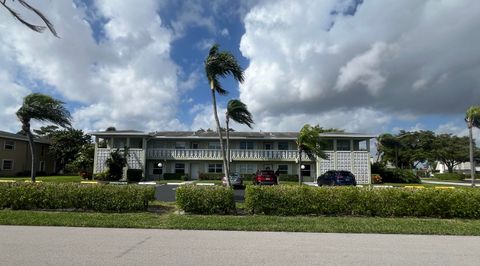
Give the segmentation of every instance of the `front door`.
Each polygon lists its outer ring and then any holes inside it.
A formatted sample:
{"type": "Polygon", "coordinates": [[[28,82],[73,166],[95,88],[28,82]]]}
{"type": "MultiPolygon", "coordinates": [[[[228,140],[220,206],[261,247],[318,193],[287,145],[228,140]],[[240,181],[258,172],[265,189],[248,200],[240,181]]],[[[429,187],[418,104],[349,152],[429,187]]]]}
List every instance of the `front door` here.
{"type": "Polygon", "coordinates": [[[191,163],[190,168],[190,175],[192,180],[197,180],[199,176],[200,170],[200,164],[196,163],[191,163]]]}

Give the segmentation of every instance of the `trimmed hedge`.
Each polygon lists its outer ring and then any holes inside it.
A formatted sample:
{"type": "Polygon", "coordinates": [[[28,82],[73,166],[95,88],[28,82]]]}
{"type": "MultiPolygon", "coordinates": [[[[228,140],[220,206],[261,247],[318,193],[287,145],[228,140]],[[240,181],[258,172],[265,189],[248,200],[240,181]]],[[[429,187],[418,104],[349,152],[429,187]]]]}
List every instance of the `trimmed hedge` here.
{"type": "Polygon", "coordinates": [[[469,176],[459,173],[447,173],[439,174],[441,173],[436,173],[435,175],[434,173],[434,178],[444,180],[463,180],[468,177],[469,179],[470,177],[470,175],[467,175],[469,176]]]}
{"type": "Polygon", "coordinates": [[[281,185],[272,187],[254,186],[247,186],[245,200],[247,211],[253,214],[280,215],[290,216],[295,215],[349,215],[391,217],[403,217],[407,216],[414,217],[457,218],[480,218],[480,190],[474,189],[450,189],[446,190],[436,189],[410,189],[404,188],[376,189],[352,187],[330,187],[286,186],[281,185]]]}
{"type": "Polygon", "coordinates": [[[176,203],[178,207],[188,213],[201,214],[234,214],[236,211],[235,207],[234,194],[233,190],[228,188],[217,186],[206,186],[184,185],[176,189],[176,203]]]}
{"type": "Polygon", "coordinates": [[[224,175],[223,173],[200,173],[199,176],[199,180],[221,180],[224,175]]]}
{"type": "Polygon", "coordinates": [[[163,175],[163,179],[166,180],[182,180],[182,176],[186,175],[185,174],[179,173],[164,173],[163,175]]]}
{"type": "Polygon", "coordinates": [[[16,183],[0,183],[0,209],[9,208],[16,210],[47,209],[69,209],[82,210],[123,212],[128,211],[139,211],[146,210],[150,201],[154,200],[154,188],[134,185],[122,186],[69,183],[16,183]]]}
{"type": "Polygon", "coordinates": [[[141,181],[142,177],[142,173],[143,173],[142,169],[127,169],[127,181],[132,182],[137,182],[141,181]]]}
{"type": "Polygon", "coordinates": [[[298,179],[298,175],[294,174],[280,174],[279,177],[280,182],[283,181],[289,181],[298,182],[299,178],[298,179]]]}

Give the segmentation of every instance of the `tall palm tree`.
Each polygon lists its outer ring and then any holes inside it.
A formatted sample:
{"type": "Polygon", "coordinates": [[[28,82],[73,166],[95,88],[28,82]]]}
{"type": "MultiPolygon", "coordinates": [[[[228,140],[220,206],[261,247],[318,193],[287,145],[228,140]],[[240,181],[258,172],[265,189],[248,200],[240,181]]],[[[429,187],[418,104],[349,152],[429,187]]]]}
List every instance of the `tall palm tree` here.
{"type": "Polygon", "coordinates": [[[228,93],[222,86],[218,78],[224,78],[228,75],[232,75],[234,79],[241,83],[244,81],[244,72],[233,55],[229,52],[225,51],[219,51],[219,45],[216,44],[211,47],[208,57],[204,61],[205,72],[209,82],[212,99],[213,111],[217,127],[217,131],[219,136],[225,175],[227,178],[227,183],[230,187],[228,168],[225,149],[223,143],[223,138],[217,111],[216,94],[224,95],[228,93]]]}
{"type": "Polygon", "coordinates": [[[302,159],[303,152],[309,159],[313,161],[317,158],[327,159],[328,155],[320,148],[324,142],[320,137],[320,133],[325,132],[329,132],[340,131],[335,129],[324,129],[318,126],[320,125],[312,126],[306,123],[300,131],[296,141],[297,145],[298,155],[298,170],[299,184],[301,185],[303,182],[303,178],[301,173],[302,159]]]}
{"type": "Polygon", "coordinates": [[[18,118],[22,124],[22,129],[27,135],[29,143],[31,155],[31,178],[32,182],[35,182],[36,172],[36,166],[35,145],[30,123],[32,119],[35,120],[51,122],[64,128],[71,127],[71,123],[70,121],[71,117],[69,111],[64,107],[63,102],[46,95],[38,93],[34,93],[27,95],[24,99],[23,104],[16,113],[18,118]]]}
{"type": "Polygon", "coordinates": [[[472,132],[473,127],[480,128],[480,106],[472,106],[467,110],[465,118],[469,131],[470,153],[471,175],[471,180],[472,178],[471,184],[473,188],[475,185],[475,163],[473,153],[474,148],[472,132]]]}
{"type": "MultiPolygon", "coordinates": [[[[252,115],[247,108],[246,104],[237,99],[233,99],[228,102],[227,106],[227,110],[225,114],[226,116],[226,143],[227,163],[227,167],[230,172],[230,157],[229,134],[230,130],[229,125],[229,120],[231,119],[236,122],[240,124],[244,124],[251,128],[253,123],[252,115]]],[[[228,179],[227,183],[231,182],[228,179]]]]}
{"type": "MultiPolygon", "coordinates": [[[[33,12],[34,13],[42,20],[45,25],[46,26],[36,25],[31,23],[24,20],[20,14],[7,5],[7,0],[0,0],[0,5],[4,7],[13,17],[32,30],[39,33],[43,32],[46,28],[56,37],[58,37],[57,33],[52,23],[48,20],[44,14],[37,9],[30,5],[27,1],[23,0],[17,0],[22,6],[28,10],[33,12]]],[[[11,0],[9,1],[13,2],[16,0],[11,0]]]]}

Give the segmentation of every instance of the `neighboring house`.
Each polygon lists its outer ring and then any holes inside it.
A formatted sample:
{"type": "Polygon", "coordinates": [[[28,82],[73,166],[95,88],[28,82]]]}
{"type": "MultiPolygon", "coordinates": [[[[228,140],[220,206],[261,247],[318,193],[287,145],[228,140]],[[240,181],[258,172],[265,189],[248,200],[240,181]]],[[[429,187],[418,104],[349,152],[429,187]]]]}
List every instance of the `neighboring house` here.
{"type": "MultiPolygon", "coordinates": [[[[150,132],[128,131],[106,131],[90,133],[96,138],[94,169],[94,173],[100,173],[107,170],[105,163],[111,151],[120,148],[128,147],[127,168],[142,169],[145,177],[149,179],[161,179],[164,173],[174,173],[187,174],[193,179],[198,179],[200,173],[223,173],[222,155],[217,133],[205,131],[189,132],[150,132]]],[[[278,170],[282,174],[297,174],[298,156],[296,141],[298,133],[288,132],[231,132],[230,137],[231,159],[231,172],[237,172],[241,174],[254,174],[257,170],[264,169],[278,170]]],[[[306,180],[314,181],[318,175],[328,170],[348,170],[353,172],[357,178],[359,184],[370,184],[370,139],[375,137],[374,135],[350,133],[321,133],[328,145],[324,148],[330,159],[313,162],[304,155],[302,157],[304,167],[302,174],[306,180]]]]}
{"type": "MultiPolygon", "coordinates": [[[[0,132],[0,176],[6,176],[27,175],[28,177],[31,167],[31,155],[27,136],[1,131],[0,132]]],[[[52,156],[48,152],[50,145],[48,139],[36,138],[34,142],[36,146],[37,168],[37,172],[42,172],[48,174],[54,173],[55,166],[55,162],[52,156]]]]}
{"type": "MultiPolygon", "coordinates": [[[[471,169],[471,165],[470,162],[464,162],[457,165],[452,169],[454,170],[452,171],[466,174],[470,173],[471,169]]],[[[435,170],[439,172],[440,173],[448,173],[448,169],[447,166],[440,162],[438,162],[435,170]]],[[[476,172],[480,172],[480,161],[477,161],[475,164],[475,170],[476,172]]]]}

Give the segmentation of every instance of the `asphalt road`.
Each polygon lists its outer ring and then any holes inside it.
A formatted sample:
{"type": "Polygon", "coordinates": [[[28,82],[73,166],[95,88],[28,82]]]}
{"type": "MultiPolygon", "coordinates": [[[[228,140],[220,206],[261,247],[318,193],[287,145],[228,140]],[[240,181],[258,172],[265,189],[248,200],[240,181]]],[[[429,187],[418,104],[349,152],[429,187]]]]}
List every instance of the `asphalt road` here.
{"type": "MultiPolygon", "coordinates": [[[[170,202],[174,202],[175,200],[175,191],[178,187],[178,185],[157,185],[156,188],[155,194],[155,198],[160,201],[170,202]]],[[[245,193],[244,189],[237,189],[235,190],[234,191],[234,197],[236,202],[243,202],[244,200],[244,193],[245,193]]]]}
{"type": "Polygon", "coordinates": [[[450,236],[355,234],[286,233],[276,232],[187,231],[173,230],[84,228],[0,226],[0,265],[478,265],[480,258],[480,237],[450,236]]]}

